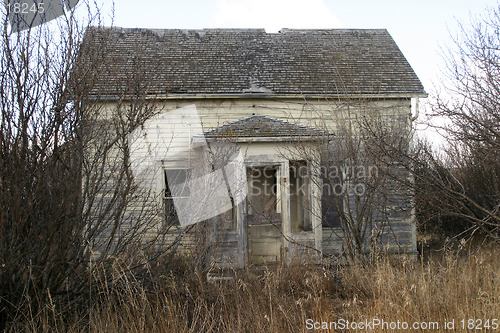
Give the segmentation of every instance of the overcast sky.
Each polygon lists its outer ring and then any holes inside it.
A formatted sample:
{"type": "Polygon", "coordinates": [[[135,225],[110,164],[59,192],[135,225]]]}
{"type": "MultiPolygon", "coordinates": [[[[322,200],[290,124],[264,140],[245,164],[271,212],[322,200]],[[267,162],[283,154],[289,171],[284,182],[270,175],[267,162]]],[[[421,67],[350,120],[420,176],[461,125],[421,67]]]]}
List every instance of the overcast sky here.
{"type": "MultiPolygon", "coordinates": [[[[438,74],[443,66],[439,54],[440,46],[445,46],[450,40],[450,32],[457,32],[457,21],[468,22],[471,15],[480,14],[485,8],[496,5],[496,0],[337,0],[185,0],[181,1],[123,0],[116,0],[114,14],[114,25],[122,27],[199,29],[204,28],[265,28],[267,32],[276,32],[283,28],[386,28],[392,36],[421,80],[427,92],[432,92],[434,83],[438,81],[438,74]]],[[[109,15],[110,11],[109,3],[104,3],[103,11],[109,15]]]]}

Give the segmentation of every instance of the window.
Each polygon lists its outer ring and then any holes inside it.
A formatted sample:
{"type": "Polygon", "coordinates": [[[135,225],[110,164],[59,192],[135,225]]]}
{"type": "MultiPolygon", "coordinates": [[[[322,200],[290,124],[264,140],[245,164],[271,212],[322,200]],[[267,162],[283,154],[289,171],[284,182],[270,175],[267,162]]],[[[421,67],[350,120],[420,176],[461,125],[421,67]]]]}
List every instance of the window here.
{"type": "Polygon", "coordinates": [[[328,228],[341,227],[340,212],[343,208],[343,197],[345,188],[342,181],[342,169],[330,161],[330,163],[323,162],[321,168],[321,175],[322,183],[321,190],[322,212],[322,227],[328,228]]]}
{"type": "Polygon", "coordinates": [[[187,181],[190,175],[190,169],[164,169],[164,206],[165,222],[166,226],[178,226],[180,225],[177,213],[175,208],[174,199],[177,200],[189,199],[190,191],[187,181]]]}
{"type": "Polygon", "coordinates": [[[279,200],[280,194],[279,177],[279,168],[274,165],[269,165],[265,166],[254,166],[247,168],[247,181],[248,185],[247,208],[247,220],[249,224],[277,224],[281,223],[281,201],[279,200]]]}
{"type": "Polygon", "coordinates": [[[330,197],[323,195],[322,200],[322,226],[328,228],[341,227],[340,216],[338,210],[342,204],[341,199],[335,200],[335,198],[330,197]],[[337,201],[338,202],[334,202],[334,200],[337,201]]]}
{"type": "Polygon", "coordinates": [[[311,216],[311,195],[310,191],[311,179],[310,171],[307,162],[303,160],[292,161],[290,163],[289,179],[290,191],[290,206],[291,228],[292,232],[305,232],[312,231],[311,216]]]}

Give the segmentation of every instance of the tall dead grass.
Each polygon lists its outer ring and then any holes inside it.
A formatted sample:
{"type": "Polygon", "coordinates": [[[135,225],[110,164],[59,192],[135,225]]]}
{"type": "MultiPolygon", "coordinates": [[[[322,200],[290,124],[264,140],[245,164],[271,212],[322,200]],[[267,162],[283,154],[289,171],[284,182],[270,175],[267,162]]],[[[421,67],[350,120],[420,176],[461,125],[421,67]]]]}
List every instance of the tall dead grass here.
{"type": "MultiPolygon", "coordinates": [[[[383,257],[370,266],[340,267],[330,268],[307,265],[280,266],[273,268],[255,268],[235,273],[235,280],[214,282],[207,280],[205,275],[191,270],[189,263],[179,261],[176,265],[151,267],[140,277],[127,273],[125,262],[117,262],[114,272],[95,271],[92,277],[93,289],[80,304],[74,305],[69,312],[62,303],[48,304],[42,311],[19,316],[9,324],[7,331],[76,332],[88,331],[93,332],[308,332],[311,326],[329,325],[333,332],[332,322],[370,322],[376,319],[390,323],[438,323],[433,332],[448,332],[443,323],[455,320],[455,330],[460,331],[461,319],[499,319],[500,283],[500,250],[489,248],[467,257],[449,253],[441,258],[428,261],[392,260],[383,257]]],[[[390,327],[372,327],[371,332],[391,331],[390,327]]]]}

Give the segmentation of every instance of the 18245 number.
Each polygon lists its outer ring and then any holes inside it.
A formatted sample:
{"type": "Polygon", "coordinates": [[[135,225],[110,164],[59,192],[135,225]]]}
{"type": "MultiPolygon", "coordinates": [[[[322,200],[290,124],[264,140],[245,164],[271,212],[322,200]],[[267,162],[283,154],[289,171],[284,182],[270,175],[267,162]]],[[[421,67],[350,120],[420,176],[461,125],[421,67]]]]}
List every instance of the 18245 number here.
{"type": "Polygon", "coordinates": [[[44,4],[43,2],[30,4],[26,2],[17,2],[11,3],[10,1],[7,5],[7,9],[8,13],[21,14],[37,13],[41,14],[45,12],[44,4]]]}

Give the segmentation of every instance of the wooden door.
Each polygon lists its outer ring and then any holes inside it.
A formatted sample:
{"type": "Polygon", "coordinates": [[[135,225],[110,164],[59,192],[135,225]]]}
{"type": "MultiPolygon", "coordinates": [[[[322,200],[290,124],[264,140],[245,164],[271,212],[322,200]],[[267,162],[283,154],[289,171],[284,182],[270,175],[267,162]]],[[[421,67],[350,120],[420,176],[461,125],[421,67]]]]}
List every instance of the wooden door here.
{"type": "Polygon", "coordinates": [[[263,167],[251,167],[247,169],[247,176],[249,193],[247,199],[246,219],[248,236],[248,256],[250,263],[258,263],[275,262],[280,259],[281,247],[282,225],[280,194],[280,187],[277,181],[279,178],[279,167],[275,166],[265,166],[263,167]]]}

